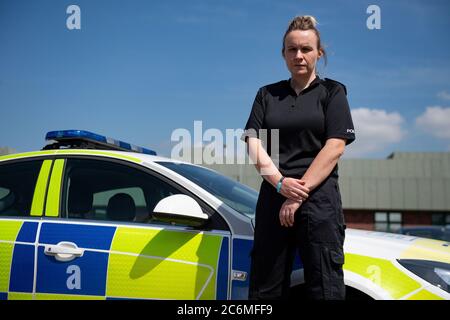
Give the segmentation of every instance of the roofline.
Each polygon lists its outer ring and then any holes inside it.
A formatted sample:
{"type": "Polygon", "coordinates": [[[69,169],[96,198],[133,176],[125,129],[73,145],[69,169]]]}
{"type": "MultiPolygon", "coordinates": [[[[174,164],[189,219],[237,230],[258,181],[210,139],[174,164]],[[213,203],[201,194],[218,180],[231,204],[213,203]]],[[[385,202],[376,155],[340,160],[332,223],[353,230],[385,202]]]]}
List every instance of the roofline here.
{"type": "Polygon", "coordinates": [[[0,161],[12,160],[19,159],[37,157],[51,156],[60,155],[95,155],[114,158],[117,158],[134,162],[138,163],[142,162],[141,157],[136,157],[137,153],[130,152],[126,152],[107,150],[98,150],[76,149],[68,149],[64,150],[50,150],[29,152],[13,154],[2,156],[0,156],[0,161]]]}
{"type": "Polygon", "coordinates": [[[53,150],[45,150],[12,154],[0,156],[0,162],[17,159],[27,158],[48,156],[63,155],[90,155],[101,156],[125,160],[137,163],[148,162],[152,162],[165,161],[169,162],[191,164],[191,163],[180,160],[165,157],[146,154],[134,152],[130,152],[111,150],[85,149],[57,149],[53,150]]]}

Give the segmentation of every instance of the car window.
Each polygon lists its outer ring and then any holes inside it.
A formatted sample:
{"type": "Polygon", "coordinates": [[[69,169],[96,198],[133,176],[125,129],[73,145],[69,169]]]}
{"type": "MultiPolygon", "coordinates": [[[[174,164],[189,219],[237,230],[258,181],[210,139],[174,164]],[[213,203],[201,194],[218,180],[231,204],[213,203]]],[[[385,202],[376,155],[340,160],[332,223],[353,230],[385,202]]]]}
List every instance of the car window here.
{"type": "Polygon", "coordinates": [[[221,200],[236,211],[253,219],[255,213],[256,203],[257,205],[258,192],[253,189],[219,173],[210,169],[198,166],[182,163],[166,162],[162,161],[157,163],[183,176],[206,190],[221,200]]]}
{"type": "Polygon", "coordinates": [[[67,159],[64,180],[64,194],[63,198],[65,214],[68,218],[113,221],[137,222],[144,223],[150,222],[155,223],[162,223],[153,220],[152,213],[155,206],[162,199],[171,195],[180,193],[177,189],[155,177],[138,169],[119,163],[107,161],[86,159],[67,159]]]}
{"type": "Polygon", "coordinates": [[[107,212],[106,208],[111,198],[117,194],[124,193],[130,196],[133,200],[135,204],[136,208],[136,221],[145,221],[148,213],[147,210],[144,192],[141,188],[137,187],[133,187],[131,188],[127,188],[104,191],[93,194],[93,207],[94,215],[99,219],[103,220],[107,220],[107,212]]]}
{"type": "Polygon", "coordinates": [[[37,160],[33,161],[19,162],[7,164],[0,164],[0,216],[29,216],[30,214],[34,191],[39,174],[42,161],[37,160]]]}
{"type": "Polygon", "coordinates": [[[6,196],[9,194],[10,190],[5,188],[0,187],[0,200],[1,200],[6,196]]]}

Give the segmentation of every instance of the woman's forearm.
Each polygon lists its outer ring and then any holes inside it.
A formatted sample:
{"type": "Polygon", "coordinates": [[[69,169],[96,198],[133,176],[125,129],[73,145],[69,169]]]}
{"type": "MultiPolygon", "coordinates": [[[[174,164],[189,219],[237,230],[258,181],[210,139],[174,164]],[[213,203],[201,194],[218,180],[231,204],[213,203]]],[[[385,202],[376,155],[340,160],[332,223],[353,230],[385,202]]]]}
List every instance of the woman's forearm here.
{"type": "Polygon", "coordinates": [[[260,175],[268,182],[275,187],[282,176],[278,169],[275,165],[270,157],[262,145],[261,141],[257,138],[249,137],[248,140],[248,151],[250,159],[251,159],[260,175]]]}
{"type": "Polygon", "coordinates": [[[342,155],[344,151],[345,147],[345,139],[330,138],[332,139],[328,139],[325,145],[317,155],[304,175],[303,174],[302,180],[305,181],[305,186],[312,190],[313,190],[325,180],[329,176],[333,169],[336,165],[339,159],[342,155]]]}

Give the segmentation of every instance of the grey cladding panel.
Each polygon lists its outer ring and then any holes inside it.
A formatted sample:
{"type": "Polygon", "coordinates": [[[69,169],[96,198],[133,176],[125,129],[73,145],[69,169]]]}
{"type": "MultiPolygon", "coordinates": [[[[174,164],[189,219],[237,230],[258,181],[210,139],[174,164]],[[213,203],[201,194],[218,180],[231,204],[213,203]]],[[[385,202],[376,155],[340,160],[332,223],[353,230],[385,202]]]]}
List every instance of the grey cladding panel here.
{"type": "Polygon", "coordinates": [[[390,199],[391,197],[391,207],[394,209],[404,209],[405,207],[404,185],[404,179],[400,178],[391,178],[390,180],[391,194],[390,199]]]}
{"type": "Polygon", "coordinates": [[[432,205],[431,202],[432,195],[431,192],[431,179],[429,178],[423,178],[421,179],[417,179],[418,193],[418,208],[421,209],[425,210],[430,209],[432,205]]]}
{"type": "Polygon", "coordinates": [[[413,210],[418,208],[418,192],[417,179],[415,178],[406,178],[402,181],[404,181],[404,185],[405,203],[405,209],[411,209],[413,210]]]}

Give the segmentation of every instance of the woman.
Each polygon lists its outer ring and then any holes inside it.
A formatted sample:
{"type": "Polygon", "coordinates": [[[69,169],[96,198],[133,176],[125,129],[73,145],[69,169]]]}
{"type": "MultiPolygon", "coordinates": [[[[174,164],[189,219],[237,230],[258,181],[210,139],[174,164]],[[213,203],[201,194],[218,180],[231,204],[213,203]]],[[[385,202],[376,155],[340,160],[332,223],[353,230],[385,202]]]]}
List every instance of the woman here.
{"type": "Polygon", "coordinates": [[[310,299],[345,299],[345,289],[342,266],[344,262],[343,246],[345,235],[345,228],[338,183],[337,163],[346,145],[355,139],[353,125],[344,85],[329,79],[320,79],[316,74],[316,64],[325,54],[316,25],[316,19],[311,16],[300,16],[292,20],[283,38],[282,54],[291,75],[291,79],[260,87],[254,102],[244,135],[250,157],[264,179],[261,185],[256,211],[256,225],[251,267],[249,299],[280,299],[288,297],[293,260],[297,249],[302,260],[307,294],[310,299]],[[267,151],[271,145],[274,132],[278,135],[279,153],[270,155],[263,147],[260,137],[260,130],[267,130],[267,151]],[[278,159],[278,168],[272,160],[278,159]]]}

